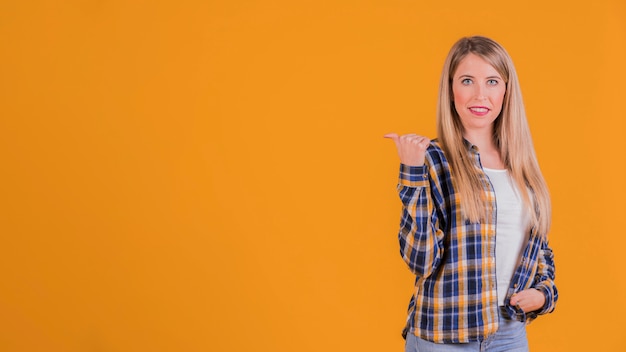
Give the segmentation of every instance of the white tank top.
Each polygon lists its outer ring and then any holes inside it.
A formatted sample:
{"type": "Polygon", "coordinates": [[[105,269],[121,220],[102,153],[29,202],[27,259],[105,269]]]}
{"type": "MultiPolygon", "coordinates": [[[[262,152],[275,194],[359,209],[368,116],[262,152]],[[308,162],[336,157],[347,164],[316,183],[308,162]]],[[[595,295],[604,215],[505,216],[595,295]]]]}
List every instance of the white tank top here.
{"type": "Polygon", "coordinates": [[[499,305],[504,305],[505,297],[515,270],[519,263],[520,258],[528,240],[528,233],[529,219],[527,210],[524,206],[523,201],[516,187],[507,170],[498,170],[483,168],[492,183],[496,196],[496,269],[498,301],[499,305]]]}

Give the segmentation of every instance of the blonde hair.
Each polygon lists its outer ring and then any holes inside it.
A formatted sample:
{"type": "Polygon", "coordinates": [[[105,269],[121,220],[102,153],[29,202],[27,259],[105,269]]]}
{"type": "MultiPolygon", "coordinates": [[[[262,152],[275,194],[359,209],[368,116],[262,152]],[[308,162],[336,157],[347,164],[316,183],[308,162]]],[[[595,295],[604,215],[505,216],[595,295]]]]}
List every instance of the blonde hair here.
{"type": "Polygon", "coordinates": [[[483,183],[472,159],[468,153],[463,136],[463,127],[459,116],[454,106],[452,88],[452,79],[461,60],[470,53],[479,56],[497,70],[507,84],[501,113],[494,122],[494,142],[499,150],[504,164],[521,193],[523,201],[531,216],[531,224],[541,235],[546,236],[550,226],[551,214],[551,206],[549,193],[537,161],[527,121],[518,78],[512,60],[503,47],[491,39],[479,36],[462,38],[453,45],[445,61],[441,77],[437,116],[437,131],[441,145],[450,164],[451,172],[460,193],[461,208],[466,218],[473,222],[479,222],[489,216],[483,197],[483,183]]]}

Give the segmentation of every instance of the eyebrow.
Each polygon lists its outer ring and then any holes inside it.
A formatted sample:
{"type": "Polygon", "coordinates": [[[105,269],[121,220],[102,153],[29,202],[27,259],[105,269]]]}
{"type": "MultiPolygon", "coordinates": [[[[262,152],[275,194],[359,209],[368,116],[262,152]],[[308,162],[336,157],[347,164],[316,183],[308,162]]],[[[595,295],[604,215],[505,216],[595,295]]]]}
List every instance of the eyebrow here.
{"type": "MultiPolygon", "coordinates": [[[[467,74],[462,74],[464,75],[460,75],[459,78],[475,78],[474,76],[467,74]]],[[[488,79],[503,79],[502,77],[498,76],[489,76],[485,78],[488,79]]]]}

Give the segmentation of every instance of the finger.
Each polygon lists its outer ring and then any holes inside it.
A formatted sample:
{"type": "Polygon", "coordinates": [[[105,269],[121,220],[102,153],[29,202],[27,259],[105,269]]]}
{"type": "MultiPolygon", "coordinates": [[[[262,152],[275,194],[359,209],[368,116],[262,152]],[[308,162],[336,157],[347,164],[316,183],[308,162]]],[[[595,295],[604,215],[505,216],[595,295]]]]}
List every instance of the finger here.
{"type": "Polygon", "coordinates": [[[513,294],[510,300],[511,305],[520,305],[524,298],[527,298],[526,295],[525,291],[521,291],[517,293],[513,294]]]}
{"type": "Polygon", "coordinates": [[[519,299],[518,294],[514,294],[511,298],[510,300],[510,304],[514,306],[517,306],[519,303],[519,299]]]}
{"type": "Polygon", "coordinates": [[[399,150],[400,146],[399,137],[397,133],[390,133],[386,134],[382,137],[392,139],[397,149],[398,148],[399,150]]]}
{"type": "Polygon", "coordinates": [[[522,301],[518,299],[518,301],[517,299],[514,303],[512,302],[511,301],[511,305],[519,309],[524,310],[524,308],[522,306],[522,301]]]}
{"type": "Polygon", "coordinates": [[[418,143],[424,140],[425,138],[425,137],[417,135],[408,136],[410,137],[408,138],[414,143],[418,143]]]}
{"type": "Polygon", "coordinates": [[[388,138],[394,140],[394,141],[398,139],[399,137],[397,133],[388,133],[383,136],[384,138],[388,138]]]}
{"type": "Polygon", "coordinates": [[[430,142],[430,141],[431,140],[426,137],[421,136],[417,136],[410,140],[413,144],[418,146],[421,148],[426,149],[426,148],[430,142]]]}

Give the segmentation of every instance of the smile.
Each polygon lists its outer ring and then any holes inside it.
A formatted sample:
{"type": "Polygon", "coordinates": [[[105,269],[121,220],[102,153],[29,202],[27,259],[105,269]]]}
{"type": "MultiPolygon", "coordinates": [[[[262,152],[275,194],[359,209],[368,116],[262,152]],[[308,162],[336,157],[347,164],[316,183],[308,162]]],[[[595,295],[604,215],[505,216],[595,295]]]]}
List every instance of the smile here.
{"type": "Polygon", "coordinates": [[[469,109],[472,114],[479,116],[483,116],[487,114],[487,113],[491,110],[485,107],[470,107],[469,109]]]}

